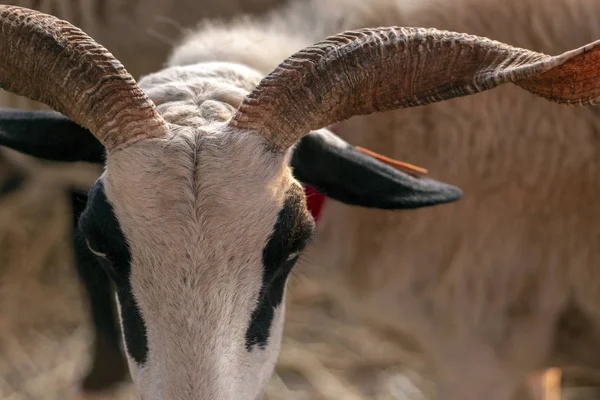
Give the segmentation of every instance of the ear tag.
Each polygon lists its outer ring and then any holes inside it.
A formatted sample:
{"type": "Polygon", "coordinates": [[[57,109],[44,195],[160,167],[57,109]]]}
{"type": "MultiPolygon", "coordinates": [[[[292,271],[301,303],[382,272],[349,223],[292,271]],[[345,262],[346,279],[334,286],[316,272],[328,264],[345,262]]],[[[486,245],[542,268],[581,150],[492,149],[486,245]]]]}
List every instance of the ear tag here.
{"type": "Polygon", "coordinates": [[[359,146],[355,146],[355,149],[374,158],[375,158],[382,162],[400,169],[404,170],[405,172],[417,175],[424,175],[428,173],[428,170],[411,164],[392,159],[388,157],[379,154],[367,149],[363,148],[359,146]]]}
{"type": "Polygon", "coordinates": [[[312,215],[315,221],[318,222],[324,204],[326,199],[326,197],[319,192],[314,188],[310,186],[304,186],[305,196],[306,194],[307,207],[309,211],[312,215]]]}

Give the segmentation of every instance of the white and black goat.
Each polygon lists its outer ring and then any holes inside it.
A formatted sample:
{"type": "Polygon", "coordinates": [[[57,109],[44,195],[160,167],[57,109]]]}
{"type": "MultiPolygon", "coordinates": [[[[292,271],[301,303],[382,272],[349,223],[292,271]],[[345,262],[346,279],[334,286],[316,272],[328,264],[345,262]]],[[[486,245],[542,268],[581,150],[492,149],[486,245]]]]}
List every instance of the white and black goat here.
{"type": "Polygon", "coordinates": [[[291,56],[267,76],[235,64],[211,63],[169,68],[141,79],[139,86],[112,55],[77,28],[50,16],[18,7],[0,6],[0,87],[48,104],[75,122],[57,114],[5,113],[0,143],[25,153],[52,160],[104,162],[105,170],[92,189],[78,223],[76,247],[81,260],[93,256],[114,283],[125,346],[133,380],[143,399],[260,399],[276,362],[284,318],[283,301],[287,276],[314,232],[314,222],[308,212],[300,181],[326,189],[329,196],[350,204],[389,209],[413,208],[453,201],[460,197],[459,189],[430,179],[414,178],[365,156],[321,128],[356,115],[422,105],[479,92],[510,82],[557,103],[591,104],[599,100],[600,86],[596,78],[600,42],[552,57],[474,36],[430,29],[392,27],[345,32],[318,43],[291,56]]]}
{"type": "MultiPolygon", "coordinates": [[[[313,132],[301,139],[293,149],[289,163],[296,178],[306,186],[307,197],[312,194],[310,185],[316,185],[328,192],[329,197],[347,204],[365,207],[393,209],[402,209],[422,207],[453,201],[461,198],[461,191],[457,188],[431,180],[417,179],[384,164],[349,145],[326,129],[313,132]]],[[[79,228],[79,220],[88,202],[88,195],[77,188],[69,188],[71,203],[76,265],[90,308],[94,330],[94,356],[91,369],[82,382],[82,390],[91,392],[105,389],[127,377],[126,361],[120,347],[120,336],[113,304],[112,285],[100,259],[89,249],[79,228]]],[[[81,161],[102,165],[106,161],[104,147],[91,133],[60,113],[0,108],[0,144],[42,159],[65,162],[76,162],[81,161]]],[[[315,219],[319,210],[311,210],[315,219]]]]}

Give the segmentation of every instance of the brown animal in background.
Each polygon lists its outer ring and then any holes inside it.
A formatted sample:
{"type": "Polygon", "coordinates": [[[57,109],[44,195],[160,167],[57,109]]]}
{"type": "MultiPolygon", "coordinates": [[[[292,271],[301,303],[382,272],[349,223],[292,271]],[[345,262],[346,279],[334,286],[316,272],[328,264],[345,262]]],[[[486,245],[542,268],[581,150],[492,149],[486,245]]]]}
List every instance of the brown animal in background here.
{"type": "MultiPolygon", "coordinates": [[[[425,107],[352,118],[335,126],[336,133],[351,143],[428,168],[432,175],[461,187],[465,192],[464,200],[440,207],[408,213],[360,209],[331,201],[325,202],[316,242],[307,250],[305,270],[322,280],[350,309],[419,340],[435,366],[442,398],[464,399],[508,399],[530,372],[554,366],[600,368],[600,246],[600,212],[595,204],[600,196],[600,162],[599,149],[600,116],[597,109],[565,107],[550,103],[510,86],[481,95],[457,99],[425,107]]],[[[216,60],[238,62],[266,73],[285,55],[334,31],[367,26],[423,26],[470,32],[548,54],[557,54],[600,38],[600,2],[584,0],[378,0],[372,2],[334,0],[292,5],[262,21],[205,26],[189,36],[170,58],[174,64],[216,60]]],[[[600,77],[597,73],[589,84],[593,87],[600,77]]]]}

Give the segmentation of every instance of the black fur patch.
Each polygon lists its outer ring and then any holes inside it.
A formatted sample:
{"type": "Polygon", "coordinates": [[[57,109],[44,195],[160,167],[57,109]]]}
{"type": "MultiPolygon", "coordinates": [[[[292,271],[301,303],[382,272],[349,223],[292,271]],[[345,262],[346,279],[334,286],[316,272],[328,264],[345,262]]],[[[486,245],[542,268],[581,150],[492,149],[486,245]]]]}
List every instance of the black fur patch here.
{"type": "Polygon", "coordinates": [[[71,188],[70,192],[76,266],[81,282],[85,289],[84,296],[91,313],[91,319],[94,329],[94,335],[92,347],[93,352],[90,367],[80,386],[84,392],[96,392],[105,390],[115,384],[125,381],[129,374],[125,355],[121,349],[122,340],[118,326],[114,302],[114,292],[109,277],[99,263],[99,258],[90,251],[81,232],[78,228],[79,217],[86,207],[88,196],[84,193],[71,188]]]}
{"type": "Polygon", "coordinates": [[[132,292],[130,280],[131,266],[131,258],[129,248],[113,210],[106,197],[102,180],[98,180],[90,192],[89,199],[87,207],[79,219],[79,228],[94,251],[105,254],[107,258],[98,257],[99,261],[114,283],[121,309],[124,336],[127,350],[131,357],[139,364],[144,364],[148,356],[148,347],[145,324],[132,292]]]}
{"type": "Polygon", "coordinates": [[[109,277],[99,262],[99,258],[90,251],[81,232],[78,228],[79,217],[85,210],[88,198],[86,194],[71,189],[71,203],[73,215],[74,241],[75,255],[77,268],[81,281],[84,285],[92,316],[92,320],[95,330],[96,336],[104,336],[114,348],[115,351],[119,351],[120,339],[113,306],[113,301],[114,295],[109,277]]]}
{"type": "Polygon", "coordinates": [[[259,295],[258,304],[251,317],[250,325],[246,333],[246,347],[249,352],[254,345],[258,345],[261,349],[265,348],[268,342],[275,311],[281,303],[288,275],[297,261],[299,254],[289,258],[292,254],[301,252],[309,242],[314,231],[314,221],[306,209],[306,203],[303,190],[294,185],[290,190],[283,207],[280,212],[272,233],[263,252],[263,264],[264,268],[262,282],[262,288],[259,295]]]}

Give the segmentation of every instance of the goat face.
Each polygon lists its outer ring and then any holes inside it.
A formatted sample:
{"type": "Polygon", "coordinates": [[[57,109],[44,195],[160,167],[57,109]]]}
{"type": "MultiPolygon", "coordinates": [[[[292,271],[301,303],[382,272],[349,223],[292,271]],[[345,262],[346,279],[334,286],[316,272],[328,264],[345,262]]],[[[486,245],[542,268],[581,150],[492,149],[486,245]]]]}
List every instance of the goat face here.
{"type": "Polygon", "coordinates": [[[209,135],[200,135],[163,143],[147,143],[116,153],[108,159],[107,170],[91,191],[87,208],[80,220],[80,228],[91,250],[100,257],[116,288],[124,339],[133,377],[144,399],[251,399],[258,397],[271,373],[277,356],[283,323],[285,285],[288,274],[311,236],[314,222],[306,210],[303,190],[291,177],[281,160],[264,153],[257,138],[220,139],[209,135]],[[223,164],[223,152],[230,154],[229,162],[223,164]]]}
{"type": "Polygon", "coordinates": [[[283,325],[285,283],[288,275],[313,233],[314,222],[307,210],[303,189],[292,176],[283,155],[275,155],[267,150],[263,138],[250,134],[236,134],[222,130],[223,121],[230,117],[233,105],[215,98],[241,103],[244,94],[237,81],[253,84],[233,68],[221,67],[221,79],[211,77],[212,65],[184,69],[172,68],[141,80],[140,85],[154,101],[175,135],[169,138],[143,141],[109,155],[105,171],[91,191],[87,207],[80,220],[80,229],[89,249],[99,257],[115,284],[125,344],[133,377],[144,399],[252,399],[260,396],[276,362],[283,325]]]}

